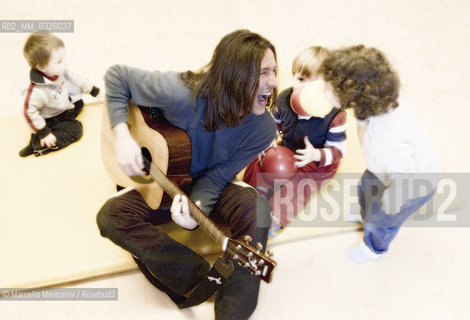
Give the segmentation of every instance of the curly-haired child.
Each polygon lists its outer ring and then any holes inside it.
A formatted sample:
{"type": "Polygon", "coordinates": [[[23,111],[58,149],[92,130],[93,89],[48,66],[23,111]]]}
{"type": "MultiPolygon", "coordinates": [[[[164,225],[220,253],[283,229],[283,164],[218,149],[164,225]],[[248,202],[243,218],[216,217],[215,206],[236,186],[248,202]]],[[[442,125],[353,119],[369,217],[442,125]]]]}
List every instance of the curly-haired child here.
{"type": "Polygon", "coordinates": [[[397,75],[383,53],[376,49],[359,45],[333,51],[322,65],[322,73],[325,81],[332,86],[334,94],[328,98],[346,108],[352,108],[357,119],[357,130],[362,151],[367,167],[361,178],[358,188],[358,193],[364,232],[363,240],[359,245],[347,250],[346,255],[352,261],[358,263],[377,259],[388,250],[390,244],[407,218],[432,198],[438,180],[439,164],[437,155],[427,134],[417,119],[399,96],[399,80],[397,75]]]}

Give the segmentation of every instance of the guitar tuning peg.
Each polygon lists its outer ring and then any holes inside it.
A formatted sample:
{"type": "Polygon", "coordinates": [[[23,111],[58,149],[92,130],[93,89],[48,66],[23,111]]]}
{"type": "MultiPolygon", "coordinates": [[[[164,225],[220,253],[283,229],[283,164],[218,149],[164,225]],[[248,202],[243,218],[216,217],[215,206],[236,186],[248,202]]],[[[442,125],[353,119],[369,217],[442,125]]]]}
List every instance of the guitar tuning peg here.
{"type": "Polygon", "coordinates": [[[257,251],[261,251],[263,248],[263,246],[259,241],[256,245],[256,248],[259,250],[257,251]]]}
{"type": "Polygon", "coordinates": [[[245,235],[244,238],[243,238],[246,243],[249,244],[251,243],[252,239],[249,235],[245,235]]]}
{"type": "Polygon", "coordinates": [[[269,249],[266,253],[266,254],[268,257],[272,257],[273,256],[273,252],[270,250],[269,249]]]}

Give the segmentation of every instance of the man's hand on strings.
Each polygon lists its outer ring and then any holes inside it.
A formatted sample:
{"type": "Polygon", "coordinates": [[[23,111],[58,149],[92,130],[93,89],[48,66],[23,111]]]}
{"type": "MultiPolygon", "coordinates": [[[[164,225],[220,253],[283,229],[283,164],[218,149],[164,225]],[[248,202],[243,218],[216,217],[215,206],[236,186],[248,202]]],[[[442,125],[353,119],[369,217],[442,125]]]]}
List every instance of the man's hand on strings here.
{"type": "MultiPolygon", "coordinates": [[[[196,228],[198,224],[191,216],[189,210],[188,200],[185,195],[181,196],[182,195],[177,194],[174,198],[170,209],[172,218],[174,222],[180,226],[185,229],[192,230],[196,228]]],[[[197,200],[196,204],[199,208],[200,202],[197,200]]]]}

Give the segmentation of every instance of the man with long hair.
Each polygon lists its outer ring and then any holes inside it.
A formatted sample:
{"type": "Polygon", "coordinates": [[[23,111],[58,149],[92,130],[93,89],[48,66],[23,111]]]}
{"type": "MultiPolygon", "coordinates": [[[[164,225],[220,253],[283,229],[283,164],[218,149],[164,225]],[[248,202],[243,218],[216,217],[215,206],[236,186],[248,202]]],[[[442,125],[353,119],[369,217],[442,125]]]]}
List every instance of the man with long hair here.
{"type": "MultiPolygon", "coordinates": [[[[237,30],[223,37],[215,49],[210,63],[199,71],[173,72],[146,71],[122,65],[113,66],[107,72],[105,77],[107,106],[115,141],[117,161],[128,176],[144,175],[141,150],[130,134],[127,124],[127,105],[129,100],[140,106],[159,108],[170,123],[186,131],[191,140],[192,152],[190,174],[193,179],[189,196],[194,201],[199,201],[201,210],[212,219],[226,223],[230,228],[233,238],[241,238],[247,234],[265,247],[270,220],[271,209],[268,203],[255,195],[252,190],[230,182],[258,153],[267,148],[277,135],[274,121],[266,109],[275,100],[277,93],[277,65],[275,48],[269,41],[257,34],[246,30],[237,30]]],[[[101,234],[131,253],[146,276],[156,287],[165,292],[174,300],[192,290],[206,275],[210,267],[205,259],[157,229],[151,223],[158,214],[161,221],[165,215],[171,220],[170,213],[149,208],[140,194],[134,189],[107,201],[98,213],[97,220],[101,234]]],[[[235,265],[235,270],[217,293],[215,304],[216,319],[247,319],[256,308],[259,288],[259,279],[241,267],[235,265]]],[[[171,215],[176,222],[187,229],[194,229],[198,224],[183,210],[186,199],[178,196],[174,201],[171,215]],[[182,214],[187,216],[182,219],[175,219],[182,214]]]]}

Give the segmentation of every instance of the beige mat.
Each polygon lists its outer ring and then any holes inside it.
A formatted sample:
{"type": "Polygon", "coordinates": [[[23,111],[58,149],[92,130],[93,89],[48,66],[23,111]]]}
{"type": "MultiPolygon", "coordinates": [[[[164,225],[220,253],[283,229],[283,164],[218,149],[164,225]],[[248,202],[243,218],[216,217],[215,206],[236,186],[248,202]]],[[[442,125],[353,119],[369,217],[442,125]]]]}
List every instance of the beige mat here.
{"type": "Polygon", "coordinates": [[[108,177],[100,160],[99,137],[99,127],[101,119],[101,106],[86,106],[79,118],[84,125],[84,134],[81,140],[65,149],[42,157],[19,158],[18,152],[28,141],[28,130],[21,115],[9,116],[0,118],[1,129],[0,144],[2,151],[1,166],[2,184],[0,188],[2,208],[0,230],[4,240],[1,244],[2,260],[0,275],[0,287],[33,287],[53,284],[89,275],[97,271],[102,272],[115,263],[124,264],[128,258],[112,245],[100,239],[95,221],[95,215],[103,201],[113,193],[113,185],[108,177]]]}
{"type": "MultiPolygon", "coordinates": [[[[0,117],[0,127],[2,131],[0,138],[0,147],[2,151],[0,171],[2,182],[0,188],[1,202],[0,225],[2,262],[0,266],[0,288],[13,287],[37,287],[52,286],[108,274],[134,269],[135,265],[129,254],[99,235],[95,220],[96,213],[104,202],[114,193],[114,185],[108,176],[102,163],[100,152],[100,134],[102,111],[102,104],[87,105],[79,118],[84,125],[84,135],[80,141],[63,150],[40,157],[19,158],[18,151],[28,142],[28,130],[21,115],[0,117]]],[[[212,243],[202,230],[187,232],[174,225],[170,224],[165,227],[176,238],[200,253],[211,253],[219,250],[218,246],[212,243]]],[[[358,225],[351,225],[340,228],[289,228],[271,243],[277,244],[313,236],[356,230],[358,225]]],[[[359,172],[363,166],[354,131],[354,122],[349,122],[348,127],[350,138],[348,142],[349,151],[341,169],[348,172],[359,172]]]]}
{"type": "MultiPolygon", "coordinates": [[[[28,142],[28,130],[21,115],[0,117],[0,126],[2,130],[0,137],[0,146],[2,150],[1,165],[1,176],[3,182],[0,187],[2,210],[0,217],[0,225],[2,262],[0,268],[0,287],[38,287],[55,285],[77,280],[133,269],[135,266],[129,254],[99,235],[95,220],[96,214],[100,207],[115,191],[115,186],[108,176],[102,163],[100,151],[100,135],[102,111],[102,104],[87,105],[79,118],[84,126],[84,134],[81,140],[63,150],[40,157],[19,158],[18,151],[28,142]]],[[[200,230],[192,233],[183,231],[174,224],[165,227],[180,240],[201,253],[212,252],[219,249],[200,230]]]]}

